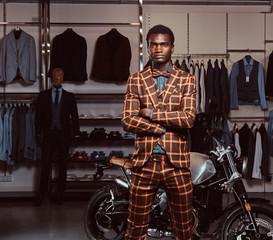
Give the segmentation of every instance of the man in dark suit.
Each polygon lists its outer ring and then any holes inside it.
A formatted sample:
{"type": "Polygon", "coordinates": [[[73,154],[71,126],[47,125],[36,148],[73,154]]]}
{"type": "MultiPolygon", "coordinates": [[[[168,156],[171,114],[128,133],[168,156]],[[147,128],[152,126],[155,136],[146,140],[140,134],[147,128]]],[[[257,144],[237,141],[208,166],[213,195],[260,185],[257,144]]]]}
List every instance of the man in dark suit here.
{"type": "Polygon", "coordinates": [[[52,73],[53,87],[40,93],[37,100],[35,124],[37,142],[42,144],[42,169],[40,183],[39,195],[36,204],[40,205],[45,197],[47,192],[53,154],[54,154],[57,149],[59,156],[59,163],[58,190],[57,201],[62,204],[62,196],[65,189],[67,165],[70,142],[71,141],[70,134],[70,116],[72,117],[73,133],[76,138],[79,133],[79,128],[78,111],[74,94],[66,91],[62,88],[63,76],[63,70],[59,68],[55,68],[52,73]]]}
{"type": "Polygon", "coordinates": [[[152,63],[152,65],[129,77],[127,85],[127,89],[124,104],[122,123],[125,130],[136,134],[135,143],[135,149],[132,161],[132,174],[130,190],[130,199],[128,225],[125,237],[126,240],[139,239],[144,239],[149,225],[152,202],[157,191],[160,186],[164,188],[168,197],[168,201],[172,215],[173,223],[176,235],[176,239],[182,240],[190,240],[192,200],[192,184],[190,174],[190,161],[189,142],[187,130],[193,126],[196,110],[196,88],[195,77],[179,69],[171,63],[171,56],[174,50],[174,37],[172,31],[167,27],[161,25],[157,25],[150,29],[147,35],[148,52],[152,63]]]}

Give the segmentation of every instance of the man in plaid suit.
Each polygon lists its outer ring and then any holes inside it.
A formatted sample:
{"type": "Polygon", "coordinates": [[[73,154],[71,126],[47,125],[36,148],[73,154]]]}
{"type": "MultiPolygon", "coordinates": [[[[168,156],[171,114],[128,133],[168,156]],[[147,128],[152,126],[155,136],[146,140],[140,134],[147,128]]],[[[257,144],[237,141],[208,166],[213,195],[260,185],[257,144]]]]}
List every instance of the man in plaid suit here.
{"type": "Polygon", "coordinates": [[[159,187],[163,187],[167,193],[169,206],[171,211],[173,223],[176,235],[176,239],[183,240],[191,239],[190,232],[192,220],[191,212],[192,208],[192,186],[190,168],[190,157],[187,130],[193,126],[196,112],[196,92],[195,77],[179,69],[171,63],[171,56],[174,50],[174,36],[172,31],[168,27],[161,25],[156,25],[148,31],[147,38],[148,52],[152,64],[144,69],[130,76],[128,80],[122,120],[123,127],[125,131],[136,133],[135,144],[135,149],[132,162],[132,175],[130,193],[130,199],[128,223],[125,239],[145,239],[146,233],[149,225],[151,206],[155,195],[159,187]]]}

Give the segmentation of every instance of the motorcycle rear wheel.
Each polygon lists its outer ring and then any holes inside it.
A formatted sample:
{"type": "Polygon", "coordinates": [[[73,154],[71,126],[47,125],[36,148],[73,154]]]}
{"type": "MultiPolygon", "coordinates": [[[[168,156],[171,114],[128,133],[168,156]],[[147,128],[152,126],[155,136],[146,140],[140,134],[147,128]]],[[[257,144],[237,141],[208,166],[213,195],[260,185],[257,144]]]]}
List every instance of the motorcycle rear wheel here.
{"type": "Polygon", "coordinates": [[[253,225],[249,221],[246,215],[242,211],[241,207],[239,207],[232,209],[223,217],[223,221],[221,221],[222,228],[221,231],[221,240],[247,239],[272,239],[272,236],[267,238],[267,233],[272,232],[273,234],[273,208],[270,204],[262,203],[252,203],[251,206],[252,212],[256,222],[257,227],[262,237],[259,238],[253,234],[253,225]]]}
{"type": "Polygon", "coordinates": [[[128,205],[120,206],[115,209],[110,200],[111,196],[110,189],[112,189],[115,194],[115,200],[123,200],[125,199],[122,193],[125,192],[116,186],[106,186],[93,194],[89,201],[85,214],[84,220],[84,224],[85,230],[87,235],[90,240],[123,240],[127,225],[127,215],[106,215],[105,213],[111,212],[111,210],[118,211],[128,211],[128,205]]]}

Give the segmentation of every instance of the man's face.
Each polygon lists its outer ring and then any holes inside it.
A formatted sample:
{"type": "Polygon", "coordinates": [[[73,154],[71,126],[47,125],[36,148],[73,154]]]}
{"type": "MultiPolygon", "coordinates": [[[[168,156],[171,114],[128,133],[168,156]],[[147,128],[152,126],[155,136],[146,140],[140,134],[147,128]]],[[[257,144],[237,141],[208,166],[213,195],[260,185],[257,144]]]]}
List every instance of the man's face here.
{"type": "Polygon", "coordinates": [[[56,86],[61,86],[63,82],[63,72],[61,71],[56,71],[55,73],[54,71],[52,75],[53,79],[53,85],[56,86]]]}
{"type": "Polygon", "coordinates": [[[154,64],[160,65],[168,63],[171,61],[171,56],[174,50],[174,46],[172,45],[171,44],[170,39],[168,34],[164,34],[158,33],[160,34],[151,34],[149,40],[149,46],[148,51],[150,58],[154,64]]]}

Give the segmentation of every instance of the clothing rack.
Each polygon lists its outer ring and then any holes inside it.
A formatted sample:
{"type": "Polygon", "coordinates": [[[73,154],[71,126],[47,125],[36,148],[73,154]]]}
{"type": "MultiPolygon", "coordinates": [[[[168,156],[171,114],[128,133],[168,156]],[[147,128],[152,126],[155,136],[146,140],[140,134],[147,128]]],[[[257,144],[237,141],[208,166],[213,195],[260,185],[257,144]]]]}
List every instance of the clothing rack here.
{"type": "Polygon", "coordinates": [[[265,43],[273,43],[273,40],[265,40],[265,43]]]}
{"type": "Polygon", "coordinates": [[[90,23],[84,22],[65,22],[51,22],[50,25],[57,26],[138,26],[141,24],[139,23],[112,23],[114,22],[109,23],[109,22],[102,23],[88,22],[90,23]]]}
{"type": "Polygon", "coordinates": [[[35,99],[0,99],[0,104],[3,103],[7,103],[22,104],[27,104],[27,103],[31,104],[34,100],[35,99]]]}
{"type": "Polygon", "coordinates": [[[5,26],[9,25],[13,26],[26,25],[26,26],[39,25],[42,23],[40,22],[9,22],[3,21],[5,22],[0,22],[0,25],[7,25],[5,26]]]}
{"type": "Polygon", "coordinates": [[[234,122],[247,122],[251,121],[252,122],[262,122],[269,121],[269,117],[265,117],[260,116],[256,117],[231,117],[227,118],[229,121],[234,122]]]}
{"type": "Polygon", "coordinates": [[[227,52],[246,52],[250,53],[253,52],[251,53],[257,52],[255,53],[261,52],[259,53],[263,53],[266,51],[263,49],[251,49],[247,48],[249,49],[227,49],[227,52]]]}
{"type": "Polygon", "coordinates": [[[229,56],[230,55],[225,53],[213,54],[181,54],[177,53],[179,54],[172,54],[172,57],[180,57],[185,58],[200,57],[223,57],[228,58],[229,56]]]}

